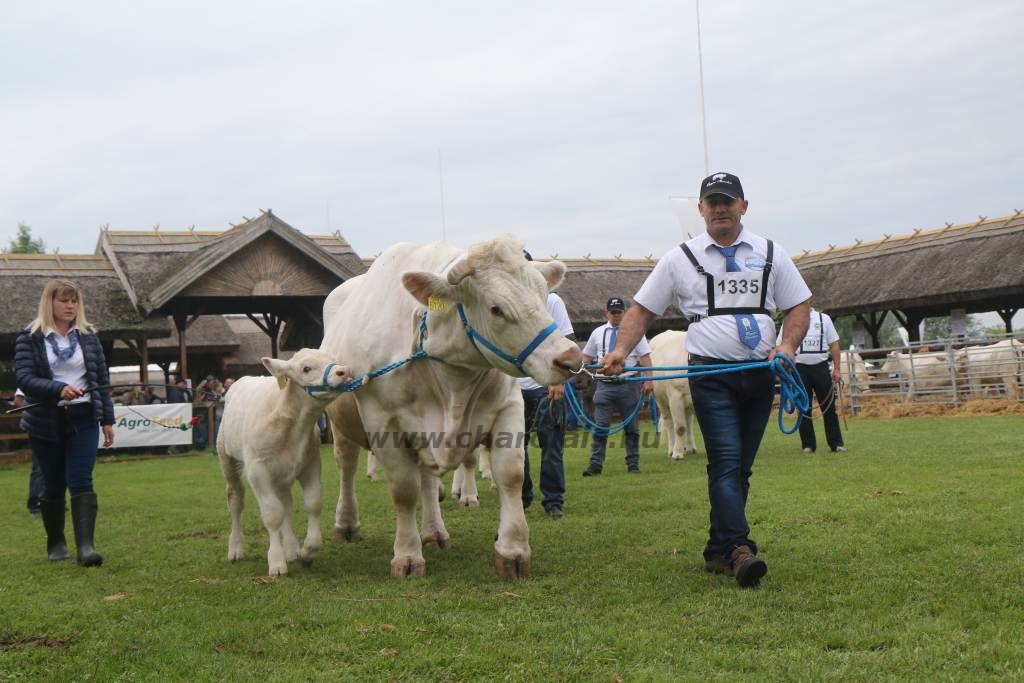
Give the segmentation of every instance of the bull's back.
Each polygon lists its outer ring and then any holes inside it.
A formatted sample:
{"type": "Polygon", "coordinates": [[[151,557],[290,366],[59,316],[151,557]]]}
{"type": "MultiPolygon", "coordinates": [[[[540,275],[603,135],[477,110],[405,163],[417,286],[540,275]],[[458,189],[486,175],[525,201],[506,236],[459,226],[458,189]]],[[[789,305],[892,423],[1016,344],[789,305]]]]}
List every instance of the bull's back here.
{"type": "Polygon", "coordinates": [[[346,283],[332,293],[330,320],[325,319],[325,337],[321,348],[364,372],[387,364],[410,354],[415,344],[416,328],[413,320],[420,305],[403,286],[401,279],[403,272],[424,271],[438,274],[464,252],[448,245],[402,243],[393,246],[383,252],[363,275],[353,279],[354,284],[346,288],[346,283]]]}

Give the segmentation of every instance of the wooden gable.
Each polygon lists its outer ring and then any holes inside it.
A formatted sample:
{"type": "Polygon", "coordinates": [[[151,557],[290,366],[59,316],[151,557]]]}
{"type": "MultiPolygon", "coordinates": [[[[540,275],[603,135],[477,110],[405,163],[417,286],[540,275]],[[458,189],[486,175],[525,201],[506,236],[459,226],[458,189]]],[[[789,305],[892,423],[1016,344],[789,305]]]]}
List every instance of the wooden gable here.
{"type": "Polygon", "coordinates": [[[340,282],[339,278],[283,240],[272,234],[265,234],[243,247],[181,291],[180,296],[192,297],[305,296],[327,296],[340,282]]]}

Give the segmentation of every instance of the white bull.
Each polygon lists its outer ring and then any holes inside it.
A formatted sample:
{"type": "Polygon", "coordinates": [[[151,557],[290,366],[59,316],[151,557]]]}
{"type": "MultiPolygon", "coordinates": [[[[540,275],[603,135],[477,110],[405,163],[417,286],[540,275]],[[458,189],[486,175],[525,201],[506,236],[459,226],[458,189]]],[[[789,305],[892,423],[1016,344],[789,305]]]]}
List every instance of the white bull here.
{"type": "MultiPolygon", "coordinates": [[[[657,402],[660,418],[660,433],[667,438],[667,450],[671,460],[684,460],[686,454],[692,454],[697,452],[693,427],[693,408],[688,379],[684,378],[666,380],[657,380],[653,382],[655,398],[657,402]]],[[[650,340],[652,366],[687,366],[688,359],[685,347],[685,332],[670,330],[659,334],[650,340]]],[[[679,374],[668,372],[654,372],[655,376],[662,374],[679,374]]]]}
{"type": "Polygon", "coordinates": [[[954,371],[951,367],[949,355],[945,352],[922,352],[911,354],[894,351],[887,354],[886,361],[879,372],[898,377],[907,382],[907,398],[912,401],[918,393],[933,391],[952,386],[954,371]]]}
{"type": "Polygon", "coordinates": [[[528,530],[522,505],[524,415],[521,393],[513,377],[527,374],[543,385],[562,383],[583,362],[577,346],[552,329],[553,322],[546,308],[546,293],[561,282],[566,268],[559,262],[527,262],[517,239],[504,237],[476,245],[466,252],[444,244],[400,244],[385,251],[364,275],[347,282],[325,301],[325,337],[321,348],[365,372],[407,357],[419,347],[422,316],[429,309],[423,347],[429,357],[410,362],[377,378],[353,394],[353,401],[337,401],[328,412],[336,439],[336,452],[343,478],[336,529],[344,535],[357,536],[359,524],[353,485],[359,446],[372,446],[387,473],[397,519],[391,575],[425,575],[424,543],[446,547],[449,541],[435,493],[436,477],[461,465],[478,445],[488,445],[501,511],[494,549],[496,570],[503,578],[528,576],[531,559],[528,530]],[[422,524],[417,533],[415,511],[418,498],[422,506],[422,524]]]}
{"type": "Polygon", "coordinates": [[[1024,344],[1011,338],[991,345],[968,347],[957,351],[958,368],[966,378],[973,396],[982,396],[986,386],[1002,384],[1006,390],[1007,397],[1013,400],[1019,400],[1020,394],[1019,376],[1021,371],[1021,363],[1024,356],[1024,344]]]}

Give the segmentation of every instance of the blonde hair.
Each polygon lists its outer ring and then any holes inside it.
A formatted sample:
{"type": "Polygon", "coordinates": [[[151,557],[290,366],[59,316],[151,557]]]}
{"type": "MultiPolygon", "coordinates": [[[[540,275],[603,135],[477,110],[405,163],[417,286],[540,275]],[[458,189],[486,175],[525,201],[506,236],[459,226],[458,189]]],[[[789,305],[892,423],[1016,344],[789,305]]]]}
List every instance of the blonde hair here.
{"type": "Polygon", "coordinates": [[[77,312],[71,328],[83,333],[90,333],[96,331],[86,318],[84,296],[80,289],[73,282],[57,279],[47,282],[41,295],[37,315],[30,325],[30,333],[42,329],[57,329],[53,313],[53,299],[60,297],[71,297],[77,300],[77,312]]]}

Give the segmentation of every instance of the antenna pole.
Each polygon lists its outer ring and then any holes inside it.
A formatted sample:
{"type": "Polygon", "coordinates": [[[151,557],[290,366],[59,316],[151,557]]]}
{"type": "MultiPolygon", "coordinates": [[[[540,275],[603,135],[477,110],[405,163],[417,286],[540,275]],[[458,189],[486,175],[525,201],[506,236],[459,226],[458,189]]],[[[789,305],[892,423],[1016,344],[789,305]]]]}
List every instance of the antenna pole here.
{"type": "Polygon", "coordinates": [[[442,156],[440,147],[438,150],[438,167],[439,179],[440,201],[442,228],[442,241],[446,242],[446,226],[445,201],[442,156]]]}
{"type": "Polygon", "coordinates": [[[697,28],[698,64],[699,72],[699,86],[701,113],[704,155],[705,176],[710,174],[707,134],[705,101],[703,72],[701,30],[700,13],[700,0],[695,0],[697,28]]]}

